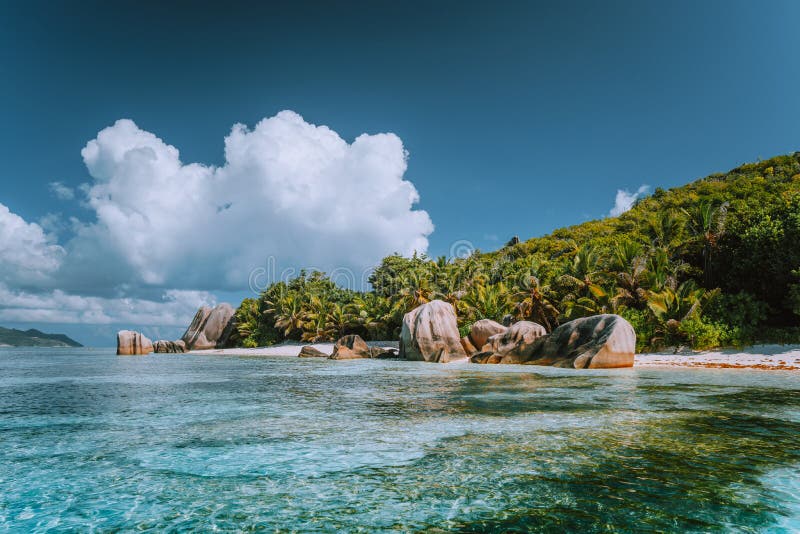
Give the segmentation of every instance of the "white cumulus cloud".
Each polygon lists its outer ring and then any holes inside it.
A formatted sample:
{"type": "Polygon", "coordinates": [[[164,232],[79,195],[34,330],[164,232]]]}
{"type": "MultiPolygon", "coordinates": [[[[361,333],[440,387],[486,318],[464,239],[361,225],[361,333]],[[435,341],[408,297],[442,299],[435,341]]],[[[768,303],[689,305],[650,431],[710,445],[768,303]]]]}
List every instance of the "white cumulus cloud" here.
{"type": "Polygon", "coordinates": [[[99,268],[98,256],[106,273],[112,264],[115,272],[130,278],[126,282],[158,287],[221,289],[246,289],[249,273],[273,256],[280,265],[324,269],[347,268],[359,273],[393,252],[408,254],[426,251],[433,226],[427,212],[413,208],[420,198],[413,184],[404,178],[408,156],[399,137],[393,134],[360,135],[350,144],[328,127],[311,125],[295,112],[283,111],[250,129],[238,123],[225,139],[225,163],[219,167],[180,161],[179,150],[124,118],[99,133],[81,152],[93,181],[88,191],[88,204],[96,213],[96,222],[84,225],[68,248],[73,264],[64,268],[73,274],[99,268]]]}
{"type": "Polygon", "coordinates": [[[637,199],[649,191],[649,185],[642,185],[634,193],[627,190],[618,189],[616,194],[615,203],[609,214],[610,216],[615,217],[620,215],[630,210],[637,199]]]}
{"type": "Polygon", "coordinates": [[[0,203],[0,282],[9,283],[22,286],[33,284],[40,284],[46,282],[61,264],[64,254],[64,249],[54,243],[52,237],[46,233],[40,225],[26,222],[23,218],[12,212],[4,205],[0,203]]]}
{"type": "MultiPolygon", "coordinates": [[[[275,278],[282,267],[337,270],[337,280],[348,281],[341,269],[352,270],[357,285],[364,271],[391,253],[425,252],[433,225],[427,213],[414,207],[420,198],[413,184],[405,178],[408,155],[399,137],[390,133],[360,136],[349,143],[328,127],[312,125],[294,112],[284,111],[249,128],[238,123],[224,140],[225,160],[221,166],[181,162],[179,150],[125,118],[99,132],[81,152],[92,181],[75,189],[58,182],[49,183],[52,194],[62,200],[77,200],[94,215],[89,222],[51,212],[35,223],[26,221],[0,203],[0,323],[65,323],[152,328],[184,328],[200,305],[215,305],[214,291],[247,292],[252,272],[276,265],[275,278]],[[62,248],[56,241],[59,235],[65,236],[62,248]]],[[[258,283],[269,283],[270,277],[260,273],[258,283]]]]}

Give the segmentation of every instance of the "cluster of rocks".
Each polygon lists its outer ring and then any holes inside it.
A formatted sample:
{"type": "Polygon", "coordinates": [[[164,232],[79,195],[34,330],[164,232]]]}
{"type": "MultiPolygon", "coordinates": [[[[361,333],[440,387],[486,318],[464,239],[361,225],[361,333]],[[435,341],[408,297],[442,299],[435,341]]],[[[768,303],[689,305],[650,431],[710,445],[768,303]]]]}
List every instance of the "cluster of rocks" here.
{"type": "Polygon", "coordinates": [[[212,308],[205,306],[199,309],[181,339],[176,341],[160,340],[153,342],[141,333],[128,330],[119,331],[117,335],[117,355],[145,355],[152,352],[159,353],[184,353],[190,350],[201,350],[217,348],[225,346],[235,326],[234,321],[235,310],[230,304],[222,303],[212,308]]]}
{"type": "MultiPolygon", "coordinates": [[[[460,337],[455,311],[451,305],[441,300],[434,300],[419,306],[404,316],[400,335],[399,350],[369,346],[360,336],[352,334],[340,338],[329,355],[311,346],[302,347],[299,356],[305,358],[327,358],[335,360],[400,358],[408,360],[444,363],[462,361],[484,364],[526,364],[576,368],[612,368],[633,366],[636,338],[633,327],[622,316],[606,314],[577,319],[561,325],[550,333],[541,325],[530,321],[502,324],[486,319],[474,322],[467,336],[460,337]]],[[[127,330],[119,331],[117,338],[117,354],[124,355],[156,353],[174,353],[224,347],[234,327],[234,309],[228,304],[221,304],[213,308],[205,307],[200,308],[182,338],[176,341],[159,340],[153,343],[141,333],[127,330]]]]}
{"type": "Polygon", "coordinates": [[[468,359],[474,363],[526,364],[576,368],[607,368],[632,367],[634,362],[636,336],[633,328],[622,316],[606,314],[577,319],[560,326],[548,334],[543,326],[533,322],[522,321],[506,326],[491,320],[480,320],[473,324],[468,335],[460,338],[455,313],[451,305],[442,301],[435,300],[418,307],[404,316],[400,341],[400,358],[442,363],[468,359]]]}
{"type": "Polygon", "coordinates": [[[370,347],[359,335],[346,335],[338,340],[334,345],[332,354],[328,355],[312,346],[306,346],[302,347],[298,357],[305,358],[326,358],[336,360],[367,359],[390,359],[398,357],[398,352],[391,348],[375,347],[370,347]]]}

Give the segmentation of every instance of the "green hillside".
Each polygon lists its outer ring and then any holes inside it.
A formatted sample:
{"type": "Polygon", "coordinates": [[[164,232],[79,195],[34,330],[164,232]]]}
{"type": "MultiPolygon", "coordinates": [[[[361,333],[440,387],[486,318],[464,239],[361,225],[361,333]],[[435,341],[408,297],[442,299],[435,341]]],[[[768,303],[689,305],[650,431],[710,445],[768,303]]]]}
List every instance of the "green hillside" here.
{"type": "Polygon", "coordinates": [[[25,331],[0,327],[0,346],[4,345],[18,347],[82,347],[82,345],[63,334],[47,334],[35,329],[30,329],[25,331]]]}
{"type": "Polygon", "coordinates": [[[305,273],[290,282],[273,284],[256,299],[246,299],[237,311],[239,335],[234,342],[247,346],[270,344],[287,338],[311,341],[329,340],[350,332],[372,339],[395,339],[405,312],[435,297],[454,304],[462,330],[481,317],[501,320],[505,315],[538,322],[550,329],[566,321],[583,316],[608,312],[625,316],[637,330],[639,350],[685,345],[697,348],[765,342],[796,342],[800,338],[800,152],[742,166],[671,190],[658,189],[621,216],[584,223],[486,253],[478,252],[464,259],[387,256],[369,280],[374,290],[364,293],[339,289],[323,273],[305,273]]]}

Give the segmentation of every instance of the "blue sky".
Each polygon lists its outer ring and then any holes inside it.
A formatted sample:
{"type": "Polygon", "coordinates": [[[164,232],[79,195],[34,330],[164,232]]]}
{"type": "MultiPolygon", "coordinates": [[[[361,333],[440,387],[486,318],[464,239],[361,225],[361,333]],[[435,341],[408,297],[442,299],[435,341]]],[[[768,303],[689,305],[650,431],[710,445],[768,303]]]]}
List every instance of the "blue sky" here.
{"type": "MultiPolygon", "coordinates": [[[[88,189],[104,179],[117,186],[142,174],[119,168],[104,178],[93,176],[81,150],[103,130],[124,119],[179,150],[181,162],[226,167],[225,141],[235,123],[245,123],[252,133],[243,143],[284,132],[277,123],[268,122],[261,137],[255,125],[283,110],[294,110],[307,125],[326,125],[349,144],[359,135],[392,132],[402,143],[375,137],[365,150],[347,149],[358,182],[371,179],[370,161],[408,151],[407,170],[397,168],[375,182],[402,197],[408,180],[420,195],[418,204],[404,207],[382,232],[358,233],[369,217],[349,222],[323,240],[356,256],[362,251],[345,242],[349,231],[363,244],[364,255],[352,267],[359,267],[381,251],[380,239],[400,249],[427,238],[430,255],[447,255],[453,242],[466,239],[482,250],[496,249],[514,234],[526,238],[610,213],[619,189],[635,192],[643,185],[670,187],[750,161],[800,149],[800,47],[795,35],[800,6],[797,2],[489,2],[237,3],[5,3],[0,8],[0,159],[3,163],[0,203],[28,225],[38,225],[46,235],[33,258],[42,277],[19,276],[26,263],[7,261],[2,288],[12,297],[48,297],[59,288],[68,297],[96,298],[97,316],[35,312],[37,300],[0,311],[0,324],[66,331],[87,342],[98,345],[117,325],[154,328],[144,317],[117,313],[113,299],[136,299],[132,305],[163,302],[165,291],[179,290],[183,302],[163,314],[181,322],[201,294],[235,301],[247,293],[247,277],[235,269],[198,272],[156,253],[143,264],[117,250],[130,218],[115,227],[87,199],[88,189]],[[431,233],[413,212],[425,211],[435,228],[431,233]],[[53,181],[67,188],[57,195],[53,181]]],[[[261,222],[255,254],[243,262],[278,251],[287,264],[318,264],[321,259],[266,239],[304,235],[281,217],[261,222]]],[[[189,266],[219,263],[218,257],[203,254],[226,243],[216,236],[212,246],[181,250],[189,266]]],[[[335,187],[309,205],[311,218],[340,203],[335,187]]],[[[160,241],[152,224],[131,232],[131,239],[160,241]]],[[[388,200],[366,195],[361,201],[384,214],[388,200]]],[[[241,170],[229,172],[231,183],[249,183],[241,170]]],[[[337,173],[323,176],[326,184],[351,178],[337,173]]],[[[160,333],[172,337],[181,327],[167,324],[160,333]]],[[[349,181],[341,190],[358,197],[349,181]]],[[[248,200],[236,197],[231,212],[248,200]]],[[[271,181],[284,166],[269,169],[271,181]]],[[[96,200],[108,191],[94,190],[96,200]]],[[[292,214],[305,208],[293,203],[292,214]]],[[[315,158],[303,152],[301,162],[315,158]]]]}

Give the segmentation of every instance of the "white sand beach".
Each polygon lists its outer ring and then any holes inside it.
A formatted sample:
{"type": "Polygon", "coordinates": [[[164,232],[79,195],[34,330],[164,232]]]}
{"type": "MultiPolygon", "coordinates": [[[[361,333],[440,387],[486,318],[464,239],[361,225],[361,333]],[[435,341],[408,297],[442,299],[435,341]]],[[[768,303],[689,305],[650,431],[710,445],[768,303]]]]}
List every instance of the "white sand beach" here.
{"type": "MultiPolygon", "coordinates": [[[[668,351],[636,355],[634,367],[641,368],[673,367],[745,369],[784,370],[800,371],[800,345],[757,345],[752,347],[737,349],[725,349],[698,352],[692,351],[668,351]]],[[[256,356],[278,356],[297,357],[301,349],[307,343],[286,343],[267,347],[214,349],[190,352],[194,354],[206,354],[256,356]]],[[[371,346],[398,349],[398,341],[376,341],[367,343],[371,346]]],[[[333,350],[334,343],[317,343],[310,345],[329,355],[333,350]]]]}
{"type": "Polygon", "coordinates": [[[725,349],[697,352],[693,351],[669,352],[664,352],[636,355],[635,367],[695,367],[741,369],[786,370],[800,371],[800,345],[756,345],[751,347],[736,349],[725,349]]]}

